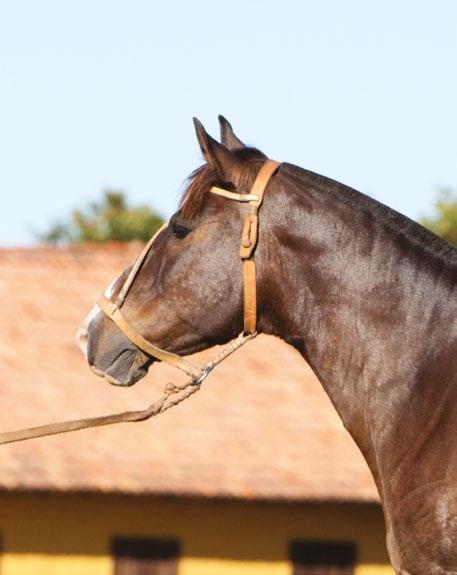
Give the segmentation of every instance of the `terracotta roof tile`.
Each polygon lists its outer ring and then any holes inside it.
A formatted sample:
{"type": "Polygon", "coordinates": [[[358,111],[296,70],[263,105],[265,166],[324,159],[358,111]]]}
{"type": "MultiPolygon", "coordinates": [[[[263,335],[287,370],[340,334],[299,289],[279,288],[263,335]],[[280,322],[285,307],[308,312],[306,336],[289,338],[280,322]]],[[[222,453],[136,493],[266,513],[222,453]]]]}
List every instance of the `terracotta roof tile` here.
{"type": "MultiPolygon", "coordinates": [[[[322,388],[300,355],[278,339],[260,336],[227,360],[209,378],[200,392],[184,404],[149,422],[89,430],[1,447],[0,488],[10,490],[60,490],[166,494],[217,497],[377,501],[376,489],[365,462],[341,423],[322,388]]],[[[113,388],[91,373],[75,343],[76,329],[100,292],[136,255],[139,247],[110,245],[59,249],[44,248],[0,250],[0,296],[2,321],[0,325],[0,407],[2,431],[69,418],[75,418],[146,407],[161,391],[163,382],[182,377],[173,368],[163,365],[154,365],[149,376],[130,389],[113,388]]]]}

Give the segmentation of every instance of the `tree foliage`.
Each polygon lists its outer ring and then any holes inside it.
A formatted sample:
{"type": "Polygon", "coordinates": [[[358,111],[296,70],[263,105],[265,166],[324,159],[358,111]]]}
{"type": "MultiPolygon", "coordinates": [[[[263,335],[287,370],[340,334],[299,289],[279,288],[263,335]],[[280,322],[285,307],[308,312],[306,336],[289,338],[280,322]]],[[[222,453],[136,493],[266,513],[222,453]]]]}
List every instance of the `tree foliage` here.
{"type": "Polygon", "coordinates": [[[430,217],[426,217],[421,220],[421,224],[423,225],[452,244],[457,245],[457,197],[449,188],[439,189],[437,198],[434,205],[434,213],[430,217]]]}
{"type": "Polygon", "coordinates": [[[147,241],[160,226],[163,222],[163,218],[146,206],[130,207],[123,192],[109,190],[104,192],[102,201],[92,203],[85,209],[75,209],[67,220],[57,222],[51,225],[48,230],[38,234],[38,238],[42,241],[57,244],[79,243],[87,241],[96,242],[102,242],[113,241],[126,242],[134,240],[147,241]]]}

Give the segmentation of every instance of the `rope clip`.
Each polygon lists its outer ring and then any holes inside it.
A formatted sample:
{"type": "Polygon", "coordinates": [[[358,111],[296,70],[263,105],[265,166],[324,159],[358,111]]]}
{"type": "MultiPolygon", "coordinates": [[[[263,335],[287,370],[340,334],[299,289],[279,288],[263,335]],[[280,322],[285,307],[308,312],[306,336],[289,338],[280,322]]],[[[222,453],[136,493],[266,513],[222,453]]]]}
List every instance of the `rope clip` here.
{"type": "Polygon", "coordinates": [[[207,377],[212,370],[212,366],[208,365],[209,366],[204,367],[202,371],[202,374],[197,378],[192,380],[192,385],[199,386],[207,377]]]}

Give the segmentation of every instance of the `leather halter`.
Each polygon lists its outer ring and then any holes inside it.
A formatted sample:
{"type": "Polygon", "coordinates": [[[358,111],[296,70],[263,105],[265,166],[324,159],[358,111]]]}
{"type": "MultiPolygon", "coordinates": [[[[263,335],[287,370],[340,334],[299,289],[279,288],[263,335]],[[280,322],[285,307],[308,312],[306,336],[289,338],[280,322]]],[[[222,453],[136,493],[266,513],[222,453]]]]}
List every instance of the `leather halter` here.
{"type": "MultiPolygon", "coordinates": [[[[243,264],[243,293],[244,315],[244,330],[235,341],[240,343],[237,347],[256,336],[257,312],[256,268],[254,256],[258,240],[258,212],[263,200],[265,190],[272,176],[276,173],[280,164],[273,160],[267,160],[259,171],[249,194],[242,194],[230,191],[217,187],[211,187],[210,192],[231,200],[248,203],[249,212],[245,215],[239,253],[243,264]]],[[[135,329],[122,312],[121,308],[131,287],[156,239],[168,224],[164,224],[156,233],[145,247],[133,266],[115,301],[103,295],[97,301],[98,306],[137,347],[152,357],[168,363],[182,370],[192,377],[195,383],[201,383],[214,366],[211,361],[201,367],[194,364],[178,355],[160,348],[146,339],[135,329]]]]}
{"type": "Polygon", "coordinates": [[[249,203],[249,209],[244,219],[240,250],[243,266],[244,331],[201,368],[178,355],[159,348],[147,340],[133,328],[120,309],[148,253],[157,237],[167,224],[163,225],[145,247],[133,266],[115,301],[103,296],[98,301],[98,305],[104,312],[135,345],[150,355],[181,369],[190,375],[190,380],[183,384],[167,383],[160,398],[144,410],[123,412],[109,415],[66,421],[8,432],[0,433],[0,445],[46,436],[84,429],[120,423],[145,421],[180,403],[200,389],[202,382],[215,367],[245,343],[257,335],[256,271],[254,257],[258,239],[258,211],[261,205],[264,193],[270,179],[278,169],[280,164],[268,159],[258,173],[250,194],[241,194],[215,187],[211,188],[210,192],[232,200],[249,203]]]}

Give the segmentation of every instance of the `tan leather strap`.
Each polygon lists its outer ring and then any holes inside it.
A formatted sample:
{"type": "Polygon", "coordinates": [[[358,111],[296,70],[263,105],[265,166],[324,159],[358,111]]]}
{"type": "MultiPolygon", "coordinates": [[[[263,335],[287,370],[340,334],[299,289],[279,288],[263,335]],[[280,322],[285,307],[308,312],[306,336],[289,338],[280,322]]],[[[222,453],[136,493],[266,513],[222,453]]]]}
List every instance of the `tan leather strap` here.
{"type": "Polygon", "coordinates": [[[193,378],[198,379],[202,374],[202,368],[193,364],[187,360],[171,352],[162,349],[154,345],[147,340],[132,327],[130,323],[125,317],[116,303],[103,296],[98,299],[97,304],[101,309],[117,326],[127,337],[131,341],[139,348],[151,356],[168,363],[182,370],[193,378]]]}
{"type": "Polygon", "coordinates": [[[245,218],[240,249],[240,256],[243,261],[243,290],[244,312],[244,332],[247,334],[255,334],[257,329],[257,303],[256,270],[254,255],[258,240],[258,230],[259,226],[258,217],[258,211],[263,201],[264,194],[267,186],[271,178],[280,166],[279,162],[272,160],[267,160],[259,171],[251,191],[251,195],[257,197],[249,202],[249,213],[245,218]]]}
{"type": "Polygon", "coordinates": [[[257,314],[257,301],[256,278],[256,266],[253,259],[245,259],[243,262],[243,291],[244,313],[244,332],[247,334],[256,334],[257,314]]]}
{"type": "MultiPolygon", "coordinates": [[[[249,210],[244,222],[240,250],[240,256],[243,260],[244,333],[252,335],[256,333],[257,314],[256,289],[256,271],[254,261],[248,262],[253,255],[258,240],[258,210],[262,203],[265,190],[271,177],[276,171],[280,164],[272,160],[267,160],[258,172],[250,194],[242,194],[230,191],[217,187],[211,187],[211,192],[236,201],[248,202],[249,210]]],[[[97,303],[101,309],[137,347],[153,357],[170,364],[184,371],[193,378],[198,379],[202,374],[201,368],[173,353],[161,349],[147,340],[133,327],[120,310],[131,287],[157,237],[168,224],[166,223],[157,231],[142,251],[132,268],[117,297],[115,302],[104,296],[100,297],[97,303]]]]}
{"type": "Polygon", "coordinates": [[[241,202],[248,202],[259,199],[258,196],[251,194],[245,194],[234,192],[215,186],[213,186],[210,191],[215,194],[219,195],[226,198],[241,202]]]}
{"type": "Polygon", "coordinates": [[[255,334],[257,327],[257,303],[256,270],[254,255],[258,240],[258,211],[262,203],[266,188],[271,178],[279,168],[280,163],[273,160],[267,160],[260,169],[251,190],[250,194],[241,194],[233,192],[214,186],[209,190],[213,193],[232,200],[249,203],[249,209],[244,219],[240,248],[240,256],[243,262],[243,294],[244,316],[244,333],[249,334],[255,334]]]}
{"type": "Polygon", "coordinates": [[[267,186],[271,178],[280,166],[279,162],[272,160],[267,160],[263,165],[258,174],[251,190],[251,195],[256,196],[258,200],[253,200],[249,201],[249,212],[244,221],[242,240],[240,248],[240,257],[243,259],[250,258],[257,244],[258,234],[258,212],[263,200],[264,194],[267,186]]]}
{"type": "MultiPolygon", "coordinates": [[[[230,191],[217,187],[211,187],[211,192],[236,201],[247,202],[249,210],[244,222],[240,250],[240,256],[244,261],[243,270],[244,334],[256,334],[257,313],[256,290],[256,272],[254,260],[248,265],[248,260],[253,257],[258,237],[258,210],[262,203],[265,190],[271,177],[276,171],[280,164],[272,160],[267,160],[258,172],[250,194],[242,194],[230,191]]],[[[102,310],[136,346],[151,356],[168,363],[184,371],[193,378],[198,379],[202,374],[201,368],[173,353],[161,349],[147,340],[133,327],[120,310],[131,287],[157,237],[168,224],[164,224],[155,234],[145,247],[133,266],[117,297],[115,302],[104,296],[100,297],[97,303],[102,310]]]]}
{"type": "Polygon", "coordinates": [[[151,239],[147,243],[144,247],[141,253],[135,262],[116,299],[117,303],[119,307],[123,304],[128,293],[139,271],[151,248],[156,239],[163,230],[168,226],[168,222],[165,222],[155,233],[151,239]]]}

